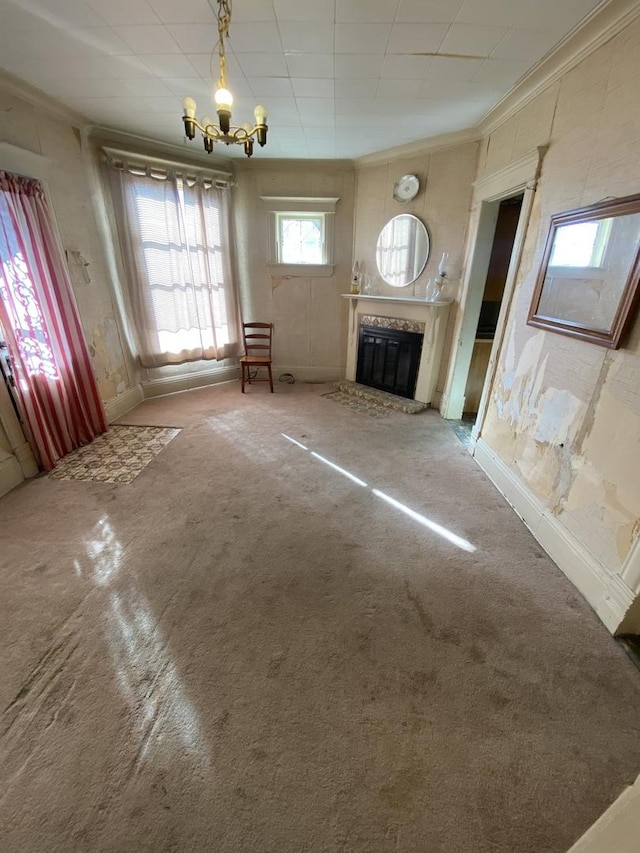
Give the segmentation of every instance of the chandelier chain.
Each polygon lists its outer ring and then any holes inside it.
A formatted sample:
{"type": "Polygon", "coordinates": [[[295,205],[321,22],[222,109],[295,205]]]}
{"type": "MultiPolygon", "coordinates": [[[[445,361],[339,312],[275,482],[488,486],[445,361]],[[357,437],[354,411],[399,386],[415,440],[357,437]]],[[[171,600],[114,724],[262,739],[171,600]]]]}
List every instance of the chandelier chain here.
{"type": "Polygon", "coordinates": [[[217,20],[219,36],[217,45],[219,57],[219,88],[227,88],[227,65],[224,44],[224,40],[229,38],[229,30],[231,19],[231,10],[232,0],[218,0],[217,20]]]}

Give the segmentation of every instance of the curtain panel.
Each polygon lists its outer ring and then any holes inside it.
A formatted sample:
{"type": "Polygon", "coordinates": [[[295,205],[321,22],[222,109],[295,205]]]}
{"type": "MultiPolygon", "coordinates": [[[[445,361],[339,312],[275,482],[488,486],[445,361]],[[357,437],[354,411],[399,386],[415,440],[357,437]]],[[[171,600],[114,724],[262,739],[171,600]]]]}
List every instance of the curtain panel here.
{"type": "Polygon", "coordinates": [[[125,267],[125,290],[140,361],[144,367],[151,368],[200,360],[221,360],[237,356],[239,350],[240,330],[238,299],[230,254],[231,239],[228,191],[203,178],[187,178],[171,172],[109,164],[109,174],[119,239],[125,267]]]}
{"type": "Polygon", "coordinates": [[[72,450],[88,442],[108,429],[104,407],[100,398],[67,270],[42,185],[38,181],[0,171],[0,318],[12,359],[23,416],[33,450],[39,465],[44,471],[53,469],[57,460],[72,450]]]}

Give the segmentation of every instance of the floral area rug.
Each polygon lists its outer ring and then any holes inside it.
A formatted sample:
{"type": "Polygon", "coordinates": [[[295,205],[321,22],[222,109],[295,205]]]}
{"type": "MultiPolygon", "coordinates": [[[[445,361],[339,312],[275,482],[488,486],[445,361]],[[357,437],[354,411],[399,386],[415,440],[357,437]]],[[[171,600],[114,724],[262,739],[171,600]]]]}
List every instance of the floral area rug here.
{"type": "Polygon", "coordinates": [[[58,462],[55,469],[47,475],[51,478],[61,480],[77,480],[113,483],[130,483],[163,449],[182,430],[174,428],[122,425],[111,425],[109,431],[88,444],[70,453],[58,462]]]}
{"type": "Polygon", "coordinates": [[[391,410],[376,402],[347,393],[340,391],[336,391],[322,395],[327,399],[332,400],[354,411],[376,418],[386,417],[391,414],[391,410]]]}

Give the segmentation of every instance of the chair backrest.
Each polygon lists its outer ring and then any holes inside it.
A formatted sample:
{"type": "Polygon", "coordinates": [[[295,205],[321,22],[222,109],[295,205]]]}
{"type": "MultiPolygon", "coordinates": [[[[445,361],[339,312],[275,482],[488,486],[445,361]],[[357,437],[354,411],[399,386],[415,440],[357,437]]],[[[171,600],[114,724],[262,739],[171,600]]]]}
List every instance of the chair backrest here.
{"type": "Polygon", "coordinates": [[[242,322],[245,352],[249,356],[271,356],[272,336],[273,324],[261,322],[242,322]]]}

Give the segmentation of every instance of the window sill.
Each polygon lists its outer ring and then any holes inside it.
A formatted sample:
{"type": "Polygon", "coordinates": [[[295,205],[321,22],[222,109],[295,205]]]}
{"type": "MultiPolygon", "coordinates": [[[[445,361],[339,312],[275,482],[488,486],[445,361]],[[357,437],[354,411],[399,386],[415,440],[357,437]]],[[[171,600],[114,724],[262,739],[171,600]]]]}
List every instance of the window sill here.
{"type": "Polygon", "coordinates": [[[307,278],[330,277],[334,275],[334,264],[291,264],[267,263],[272,275],[278,275],[284,277],[298,277],[307,278]]]}

